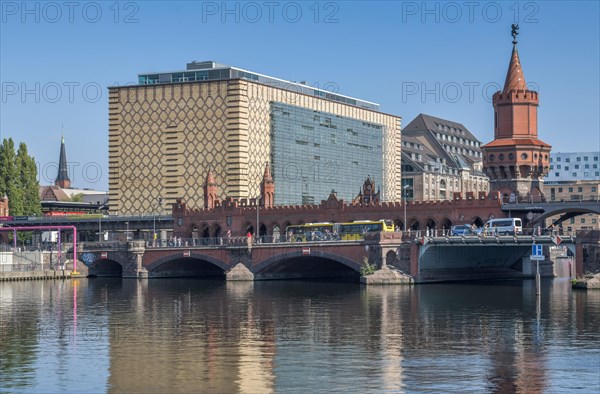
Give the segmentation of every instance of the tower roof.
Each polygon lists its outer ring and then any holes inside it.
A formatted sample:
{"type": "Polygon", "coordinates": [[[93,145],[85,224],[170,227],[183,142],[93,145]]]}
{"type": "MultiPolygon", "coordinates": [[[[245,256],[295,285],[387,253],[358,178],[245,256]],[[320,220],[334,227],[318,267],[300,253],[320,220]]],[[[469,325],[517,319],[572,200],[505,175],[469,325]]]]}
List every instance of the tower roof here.
{"type": "Polygon", "coordinates": [[[511,34],[513,38],[513,48],[505,82],[504,88],[502,93],[505,94],[512,90],[520,90],[525,91],[527,90],[527,86],[522,69],[517,48],[517,38],[519,28],[518,24],[512,24],[511,29],[512,29],[511,34]]]}
{"type": "Polygon", "coordinates": [[[268,162],[267,162],[265,166],[265,168],[263,176],[263,181],[272,182],[273,180],[270,169],[270,166],[268,162]]]}
{"type": "Polygon", "coordinates": [[[509,65],[505,82],[503,93],[506,93],[512,90],[527,90],[527,86],[522,69],[520,61],[516,44],[514,44],[509,65]]]}
{"type": "Polygon", "coordinates": [[[71,182],[68,175],[68,171],[65,145],[64,136],[61,136],[61,144],[59,160],[58,167],[58,172],[57,177],[55,181],[55,184],[66,181],[71,182]]]}
{"type": "Polygon", "coordinates": [[[213,174],[211,169],[209,167],[209,170],[206,179],[206,185],[209,186],[216,185],[216,181],[213,174]]]}

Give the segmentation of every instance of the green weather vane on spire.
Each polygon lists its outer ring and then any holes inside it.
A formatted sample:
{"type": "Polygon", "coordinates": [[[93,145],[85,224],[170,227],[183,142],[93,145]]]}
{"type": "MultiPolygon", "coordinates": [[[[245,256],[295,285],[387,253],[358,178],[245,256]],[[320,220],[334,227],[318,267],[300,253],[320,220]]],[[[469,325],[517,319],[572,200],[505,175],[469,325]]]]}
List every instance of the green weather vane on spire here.
{"type": "Polygon", "coordinates": [[[512,31],[511,34],[513,38],[513,42],[512,40],[513,45],[515,45],[517,44],[517,40],[516,38],[519,33],[519,31],[518,33],[519,28],[518,24],[512,24],[511,27],[512,31]]]}

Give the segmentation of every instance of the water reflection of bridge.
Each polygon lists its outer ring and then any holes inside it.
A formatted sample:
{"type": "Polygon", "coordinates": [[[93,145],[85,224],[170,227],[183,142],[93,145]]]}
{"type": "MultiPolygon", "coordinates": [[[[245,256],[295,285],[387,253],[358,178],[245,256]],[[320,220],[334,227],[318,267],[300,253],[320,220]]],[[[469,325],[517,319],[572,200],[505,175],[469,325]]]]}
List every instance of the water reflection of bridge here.
{"type": "MultiPolygon", "coordinates": [[[[444,281],[524,277],[531,274],[531,244],[544,244],[545,256],[549,256],[549,248],[554,245],[552,236],[436,237],[421,236],[406,240],[398,233],[371,233],[362,241],[281,242],[253,244],[243,240],[231,240],[206,244],[177,243],[173,244],[149,244],[139,241],[117,243],[86,243],[81,245],[81,258],[88,268],[91,276],[117,276],[141,278],[176,277],[220,277],[229,280],[249,280],[346,277],[358,279],[364,263],[369,263],[378,270],[376,274],[392,272],[416,282],[444,281]]],[[[575,237],[563,237],[562,242],[571,251],[571,255],[576,255],[575,237]]]]}

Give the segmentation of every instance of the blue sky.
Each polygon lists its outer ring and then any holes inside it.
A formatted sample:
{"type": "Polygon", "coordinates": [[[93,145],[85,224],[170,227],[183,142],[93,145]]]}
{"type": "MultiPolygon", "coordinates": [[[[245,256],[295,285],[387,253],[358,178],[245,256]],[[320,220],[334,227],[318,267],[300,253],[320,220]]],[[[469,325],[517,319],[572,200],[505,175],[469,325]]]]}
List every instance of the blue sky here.
{"type": "Polygon", "coordinates": [[[510,24],[519,22],[520,30],[518,49],[527,83],[540,93],[539,137],[552,145],[555,152],[600,150],[600,62],[599,1],[490,2],[486,1],[442,2],[405,1],[391,2],[333,1],[179,2],[145,1],[38,2],[1,1],[0,42],[0,80],[2,84],[0,136],[26,142],[39,165],[41,184],[53,183],[63,124],[73,186],[107,190],[108,123],[107,86],[136,82],[138,72],[182,70],[190,60],[212,60],[284,79],[300,81],[380,104],[383,112],[402,116],[404,126],[420,112],[460,122],[485,144],[493,138],[491,95],[504,81],[511,50],[510,24]]]}

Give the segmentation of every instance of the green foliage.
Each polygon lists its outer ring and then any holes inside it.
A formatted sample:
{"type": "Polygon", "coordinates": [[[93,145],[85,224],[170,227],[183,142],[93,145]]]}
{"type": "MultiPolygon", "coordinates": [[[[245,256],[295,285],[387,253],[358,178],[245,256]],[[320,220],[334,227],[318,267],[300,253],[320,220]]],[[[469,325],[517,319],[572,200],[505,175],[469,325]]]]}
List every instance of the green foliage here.
{"type": "Polygon", "coordinates": [[[361,265],[360,272],[361,276],[367,276],[373,274],[376,270],[376,266],[373,264],[369,264],[368,259],[369,258],[365,257],[363,259],[362,267],[361,265]]]}
{"type": "Polygon", "coordinates": [[[15,154],[15,145],[12,138],[4,139],[0,147],[0,196],[6,194],[9,199],[9,211],[12,216],[29,215],[41,215],[41,208],[39,194],[39,184],[37,180],[37,168],[34,158],[28,155],[26,143],[20,143],[17,151],[15,154]]]}
{"type": "Polygon", "coordinates": [[[41,215],[41,207],[39,193],[39,184],[37,178],[37,168],[34,158],[28,155],[26,143],[20,143],[16,158],[18,171],[20,176],[20,185],[22,189],[23,197],[23,215],[41,215]]]}
{"type": "Polygon", "coordinates": [[[70,201],[75,202],[83,202],[83,193],[78,193],[73,195],[72,196],[70,200],[70,201]]]}

